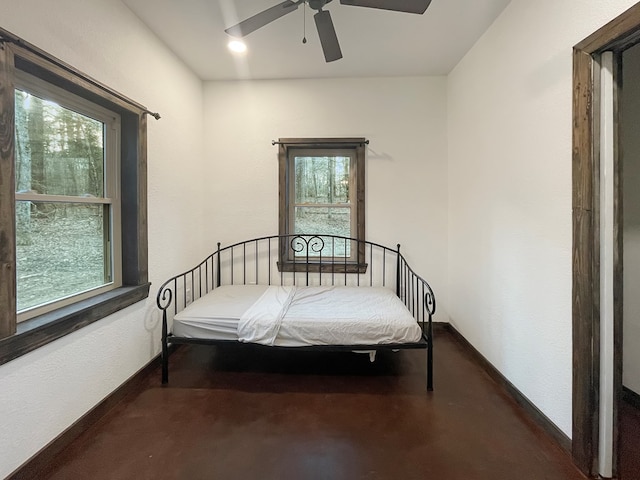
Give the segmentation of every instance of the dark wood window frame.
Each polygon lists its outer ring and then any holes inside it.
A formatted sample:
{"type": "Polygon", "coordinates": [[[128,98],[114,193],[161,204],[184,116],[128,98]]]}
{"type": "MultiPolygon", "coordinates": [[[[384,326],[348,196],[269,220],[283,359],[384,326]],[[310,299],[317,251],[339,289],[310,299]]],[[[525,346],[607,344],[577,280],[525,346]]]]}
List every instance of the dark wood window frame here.
{"type": "Polygon", "coordinates": [[[0,365],[7,362],[146,298],[149,294],[147,239],[147,147],[146,143],[147,109],[7,31],[0,29],[0,286],[0,365]],[[30,319],[18,324],[16,318],[16,283],[15,206],[14,75],[16,70],[23,71],[121,115],[120,169],[122,250],[122,286],[110,291],[30,319]]]}
{"type": "MultiPolygon", "coordinates": [[[[355,161],[353,166],[355,170],[352,174],[355,180],[355,210],[356,214],[353,238],[361,241],[365,241],[365,156],[366,138],[280,138],[278,142],[279,176],[279,235],[289,235],[295,233],[290,230],[291,202],[290,196],[291,175],[289,159],[289,155],[292,149],[316,149],[321,150],[334,149],[338,150],[351,149],[355,150],[355,161]]],[[[323,267],[318,264],[311,263],[310,266],[300,263],[293,262],[289,257],[289,243],[284,238],[280,247],[278,267],[281,271],[289,272],[298,271],[318,271],[323,267]]],[[[364,273],[367,267],[365,260],[364,243],[359,242],[357,246],[356,259],[349,261],[336,263],[332,268],[337,273],[364,273]]]]}

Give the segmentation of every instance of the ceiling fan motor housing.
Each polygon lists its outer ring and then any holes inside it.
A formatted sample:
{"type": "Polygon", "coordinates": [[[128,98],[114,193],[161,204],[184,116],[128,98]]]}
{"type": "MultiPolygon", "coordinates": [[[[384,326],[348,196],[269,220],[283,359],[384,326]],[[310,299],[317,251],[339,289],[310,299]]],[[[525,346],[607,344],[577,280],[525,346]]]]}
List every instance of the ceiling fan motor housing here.
{"type": "Polygon", "coordinates": [[[307,2],[310,8],[314,10],[321,10],[324,6],[332,1],[333,0],[307,0],[307,2]]]}

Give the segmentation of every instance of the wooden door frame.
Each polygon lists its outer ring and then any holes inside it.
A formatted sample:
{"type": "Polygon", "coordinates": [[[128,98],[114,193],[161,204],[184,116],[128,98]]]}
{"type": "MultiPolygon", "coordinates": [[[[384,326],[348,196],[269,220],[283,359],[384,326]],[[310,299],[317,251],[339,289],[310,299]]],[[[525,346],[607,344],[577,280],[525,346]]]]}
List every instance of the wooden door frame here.
{"type": "MultiPolygon", "coordinates": [[[[597,60],[603,51],[614,51],[614,59],[619,59],[622,51],[640,42],[640,2],[575,46],[573,52],[573,256],[572,318],[573,328],[573,394],[572,455],[575,463],[586,474],[594,476],[598,473],[600,362],[600,172],[599,168],[600,158],[600,78],[594,74],[597,60]]],[[[617,404],[621,399],[622,387],[622,252],[620,185],[618,180],[619,168],[616,163],[615,173],[614,254],[614,373],[614,434],[613,467],[615,476],[617,472],[618,449],[617,428],[617,404]]],[[[618,60],[614,80],[620,81],[618,60]]],[[[617,117],[617,105],[613,114],[617,117]]]]}

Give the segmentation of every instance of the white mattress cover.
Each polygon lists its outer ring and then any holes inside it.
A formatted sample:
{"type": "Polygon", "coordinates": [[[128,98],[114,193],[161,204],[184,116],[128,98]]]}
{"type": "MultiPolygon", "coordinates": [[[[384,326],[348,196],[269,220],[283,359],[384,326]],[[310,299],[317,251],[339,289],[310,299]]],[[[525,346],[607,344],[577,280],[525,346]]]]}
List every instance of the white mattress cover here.
{"type": "Polygon", "coordinates": [[[228,285],[218,287],[189,305],[183,310],[174,316],[173,329],[173,334],[180,337],[228,340],[238,340],[237,331],[237,324],[243,313],[261,297],[267,289],[267,285],[228,285]]]}

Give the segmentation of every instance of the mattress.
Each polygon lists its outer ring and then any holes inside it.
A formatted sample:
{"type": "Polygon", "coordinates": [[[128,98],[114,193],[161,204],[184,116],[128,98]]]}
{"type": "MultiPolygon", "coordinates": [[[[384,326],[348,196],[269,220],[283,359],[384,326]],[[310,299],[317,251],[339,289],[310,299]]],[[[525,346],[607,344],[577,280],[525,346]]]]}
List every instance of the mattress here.
{"type": "Polygon", "coordinates": [[[422,334],[420,327],[404,305],[390,289],[373,287],[324,286],[314,287],[241,285],[220,287],[194,302],[174,317],[173,333],[177,336],[212,339],[229,340],[279,346],[400,344],[419,342],[422,334]]]}
{"type": "Polygon", "coordinates": [[[270,287],[262,285],[229,285],[216,288],[204,296],[198,299],[174,316],[173,327],[173,334],[180,337],[228,340],[238,340],[237,329],[238,323],[241,317],[264,293],[270,287]]]}

